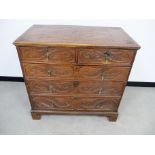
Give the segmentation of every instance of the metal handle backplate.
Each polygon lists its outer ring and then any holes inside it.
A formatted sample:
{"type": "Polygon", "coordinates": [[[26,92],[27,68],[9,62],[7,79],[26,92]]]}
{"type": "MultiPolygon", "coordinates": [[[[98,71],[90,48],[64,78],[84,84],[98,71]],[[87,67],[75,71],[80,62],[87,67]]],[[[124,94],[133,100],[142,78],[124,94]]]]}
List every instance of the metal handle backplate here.
{"type": "Polygon", "coordinates": [[[105,51],[103,55],[105,62],[108,63],[110,59],[111,55],[109,51],[105,51]]]}

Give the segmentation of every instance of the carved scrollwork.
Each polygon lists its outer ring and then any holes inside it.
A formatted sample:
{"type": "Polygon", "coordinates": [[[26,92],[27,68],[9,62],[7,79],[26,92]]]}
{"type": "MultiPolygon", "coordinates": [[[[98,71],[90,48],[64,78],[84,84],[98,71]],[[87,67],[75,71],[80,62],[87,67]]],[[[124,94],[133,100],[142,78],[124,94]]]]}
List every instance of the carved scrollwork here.
{"type": "Polygon", "coordinates": [[[111,61],[115,62],[116,64],[116,62],[119,63],[125,62],[131,60],[132,60],[131,54],[129,53],[123,52],[125,53],[121,52],[113,52],[111,56],[111,61]]]}
{"type": "Polygon", "coordinates": [[[103,49],[97,50],[93,49],[89,49],[87,50],[81,50],[80,53],[80,59],[81,63],[88,63],[86,62],[93,63],[121,63],[130,64],[133,58],[134,54],[132,51],[127,51],[129,50],[123,51],[125,50],[108,49],[103,49]]]}
{"type": "Polygon", "coordinates": [[[97,59],[101,58],[101,53],[99,52],[93,51],[89,51],[91,52],[83,52],[82,55],[84,58],[89,59],[95,59],[93,58],[97,59]]]}
{"type": "Polygon", "coordinates": [[[73,82],[72,81],[68,82],[57,81],[53,81],[47,80],[48,81],[38,80],[30,80],[32,81],[28,81],[30,82],[28,83],[30,91],[34,93],[59,93],[57,94],[66,93],[73,92],[74,90],[73,82]]]}
{"type": "Polygon", "coordinates": [[[52,92],[55,93],[61,93],[64,92],[62,93],[72,92],[74,88],[72,82],[58,82],[56,83],[57,82],[51,84],[52,86],[52,92]]]}
{"type": "Polygon", "coordinates": [[[67,94],[67,93],[72,94],[78,93],[79,94],[89,94],[104,95],[108,95],[117,96],[121,95],[121,90],[123,86],[123,83],[121,82],[100,82],[96,81],[92,82],[81,81],[75,85],[74,82],[76,81],[66,81],[66,82],[50,80],[45,81],[41,80],[31,80],[33,81],[29,81],[28,85],[29,85],[30,92],[35,93],[46,93],[67,94]]]}
{"type": "Polygon", "coordinates": [[[90,100],[83,100],[80,105],[80,108],[89,109],[93,109],[96,110],[94,109],[98,110],[96,109],[105,110],[114,110],[115,109],[118,102],[119,101],[115,100],[101,99],[92,100],[88,99],[90,100]]]}
{"type": "Polygon", "coordinates": [[[48,75],[48,71],[50,71],[50,75],[51,77],[62,76],[67,76],[71,74],[72,74],[73,71],[71,67],[66,68],[68,67],[61,68],[52,67],[50,67],[52,66],[48,67],[47,73],[48,75]]]}
{"type": "Polygon", "coordinates": [[[30,61],[34,61],[32,60],[39,61],[45,61],[46,59],[46,55],[45,55],[47,48],[39,47],[20,47],[21,52],[21,56],[23,60],[30,61]]]}
{"type": "Polygon", "coordinates": [[[123,83],[103,82],[105,83],[97,82],[94,82],[90,83],[82,83],[80,86],[79,84],[78,93],[84,94],[82,93],[87,94],[92,94],[105,95],[120,96],[121,94],[121,89],[123,85],[123,83]]]}
{"type": "Polygon", "coordinates": [[[63,98],[49,97],[35,97],[31,98],[33,99],[33,105],[35,109],[64,109],[68,108],[66,109],[71,109],[72,105],[70,102],[70,100],[67,100],[63,98]]]}
{"type": "Polygon", "coordinates": [[[98,67],[88,67],[86,68],[82,68],[82,70],[80,70],[80,76],[84,76],[91,77],[99,75],[101,75],[103,71],[103,69],[98,67]],[[84,69],[84,70],[83,71],[83,69],[84,69]],[[81,74],[81,72],[82,72],[82,73],[81,74]]]}
{"type": "Polygon", "coordinates": [[[48,53],[49,56],[48,57],[49,62],[50,61],[59,63],[58,62],[60,63],[65,62],[74,62],[75,58],[74,60],[75,54],[75,53],[74,49],[70,48],[49,48],[48,51],[49,55],[48,53]]]}
{"type": "Polygon", "coordinates": [[[107,88],[103,87],[83,87],[80,89],[80,93],[85,93],[90,94],[88,93],[92,94],[105,95],[120,95],[120,94],[117,88],[111,88],[105,87],[107,88]]]}
{"type": "Polygon", "coordinates": [[[80,77],[85,78],[90,78],[104,80],[113,80],[111,79],[116,80],[114,79],[122,81],[126,80],[127,77],[129,72],[129,68],[115,67],[110,68],[108,67],[92,67],[88,66],[90,67],[82,67],[79,72],[80,76],[80,77]]]}
{"type": "Polygon", "coordinates": [[[66,67],[52,65],[38,64],[24,64],[24,71],[26,72],[26,76],[31,77],[39,77],[37,76],[42,77],[68,77],[73,76],[73,68],[70,66],[64,66],[66,67]]]}

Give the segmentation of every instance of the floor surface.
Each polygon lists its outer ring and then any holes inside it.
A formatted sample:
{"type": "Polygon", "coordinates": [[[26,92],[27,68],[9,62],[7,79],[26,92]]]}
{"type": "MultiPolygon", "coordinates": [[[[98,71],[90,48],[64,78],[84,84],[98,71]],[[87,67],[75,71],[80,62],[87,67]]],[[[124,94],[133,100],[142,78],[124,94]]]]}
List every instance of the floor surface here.
{"type": "Polygon", "coordinates": [[[87,134],[95,135],[106,134],[110,135],[119,134],[117,135],[124,134],[135,134],[133,135],[142,134],[155,134],[155,88],[135,87],[126,87],[119,109],[119,116],[117,122],[109,122],[106,117],[100,116],[82,116],[62,115],[58,115],[42,116],[42,120],[32,120],[30,113],[30,107],[24,83],[22,82],[0,82],[0,134],[3,135],[12,135],[10,134],[16,135],[20,134],[28,135],[41,134],[45,135],[50,134],[67,134],[71,135],[72,134],[80,134],[84,135],[87,134]]]}

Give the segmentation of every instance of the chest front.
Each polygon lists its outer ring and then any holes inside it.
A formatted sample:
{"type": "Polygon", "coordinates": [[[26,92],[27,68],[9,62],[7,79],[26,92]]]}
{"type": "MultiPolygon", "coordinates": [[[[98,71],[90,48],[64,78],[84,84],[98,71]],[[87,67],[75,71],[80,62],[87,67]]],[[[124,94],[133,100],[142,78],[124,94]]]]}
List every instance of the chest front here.
{"type": "MultiPolygon", "coordinates": [[[[116,46],[112,44],[101,46],[97,45],[89,46],[85,44],[86,39],[83,40],[84,44],[78,43],[71,44],[68,40],[72,40],[72,37],[62,41],[66,41],[64,46],[63,42],[58,44],[55,40],[52,40],[53,35],[51,34],[51,42],[42,41],[40,44],[39,36],[29,41],[31,42],[24,42],[25,36],[15,42],[17,49],[29,98],[31,105],[31,113],[33,119],[39,119],[42,114],[91,114],[107,116],[110,121],[116,121],[118,114],[118,109],[134,60],[138,47],[133,48],[116,46]]],[[[50,33],[54,33],[53,29],[57,27],[41,26],[40,28],[46,28],[50,33]]],[[[35,28],[35,27],[30,29],[30,33],[34,32],[40,34],[35,28]]],[[[81,30],[76,27],[77,31],[81,32],[81,30]]],[[[82,38],[78,37],[82,43],[82,38]]]]}

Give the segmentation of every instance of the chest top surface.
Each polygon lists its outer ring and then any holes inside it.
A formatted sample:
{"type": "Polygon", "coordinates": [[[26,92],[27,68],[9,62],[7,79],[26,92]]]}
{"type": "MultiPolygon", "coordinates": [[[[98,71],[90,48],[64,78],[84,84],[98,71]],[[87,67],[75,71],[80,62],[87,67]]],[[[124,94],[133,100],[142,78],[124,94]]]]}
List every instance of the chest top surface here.
{"type": "Polygon", "coordinates": [[[34,25],[31,27],[13,43],[17,46],[37,46],[35,45],[42,46],[79,46],[83,47],[90,46],[90,47],[95,46],[102,47],[117,48],[138,49],[141,47],[120,27],[102,27],[82,26],[61,25],[34,25]]]}

